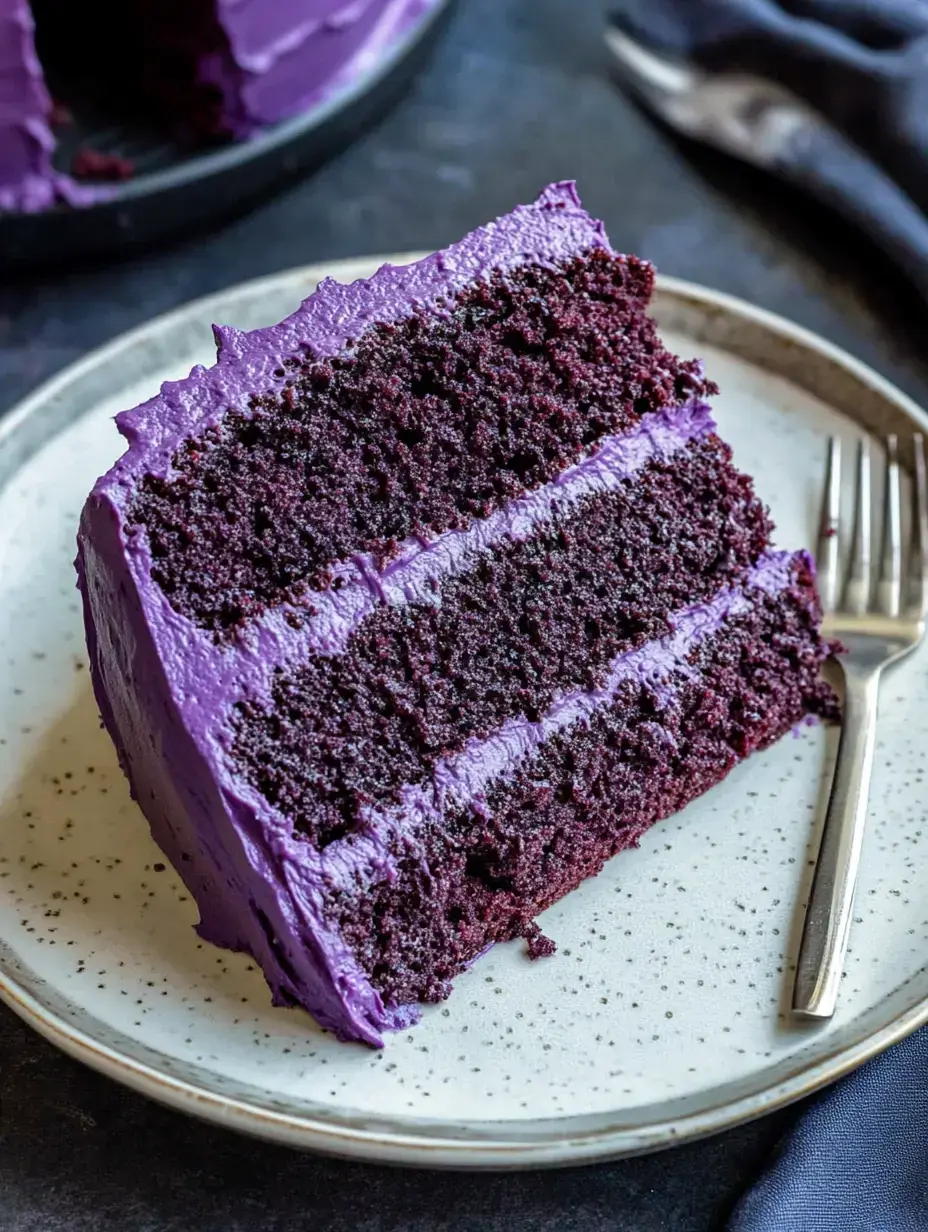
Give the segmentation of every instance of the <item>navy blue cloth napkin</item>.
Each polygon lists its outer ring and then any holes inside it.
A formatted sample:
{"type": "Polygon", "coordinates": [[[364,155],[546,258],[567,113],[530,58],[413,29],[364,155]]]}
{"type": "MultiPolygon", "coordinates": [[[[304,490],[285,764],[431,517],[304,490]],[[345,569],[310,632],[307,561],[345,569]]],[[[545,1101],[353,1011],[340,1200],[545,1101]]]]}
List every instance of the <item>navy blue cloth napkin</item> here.
{"type": "Polygon", "coordinates": [[[928,286],[928,0],[612,0],[611,20],[618,29],[648,49],[691,64],[709,73],[743,74],[776,82],[812,109],[824,122],[811,150],[798,146],[783,158],[779,172],[864,228],[902,266],[924,292],[928,286]]]}
{"type": "Polygon", "coordinates": [[[928,1135],[925,1128],[928,1105],[928,1028],[922,1029],[834,1086],[812,1104],[783,1145],[769,1171],[740,1204],[730,1224],[728,1232],[924,1232],[928,1227],[928,1135]]]}

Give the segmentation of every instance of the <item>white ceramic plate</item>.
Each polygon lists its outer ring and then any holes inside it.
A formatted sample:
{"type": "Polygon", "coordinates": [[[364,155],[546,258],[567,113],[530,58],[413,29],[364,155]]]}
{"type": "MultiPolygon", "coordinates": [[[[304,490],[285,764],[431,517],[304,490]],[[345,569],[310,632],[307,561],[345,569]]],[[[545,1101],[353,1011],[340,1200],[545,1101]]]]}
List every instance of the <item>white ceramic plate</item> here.
{"type": "MultiPolygon", "coordinates": [[[[344,281],[373,272],[376,260],[292,272],[199,302],[129,335],[71,369],[20,406],[0,427],[0,993],[32,1025],[71,1054],[158,1100],[236,1128],[304,1147],[409,1164],[510,1167],[586,1161],[654,1148],[759,1115],[832,1079],[928,1019],[928,827],[924,805],[928,726],[928,653],[918,653],[885,681],[871,815],[855,923],[838,1016],[828,1026],[792,1026],[785,1015],[797,935],[836,734],[812,728],[740,766],[724,784],[649,833],[638,851],[620,855],[596,878],[546,913],[542,926],[560,947],[553,958],[531,964],[520,943],[498,947],[458,980],[452,998],[378,1052],[336,1042],[300,1011],[272,1008],[263,979],[249,960],[198,942],[193,904],[151,841],[99,723],[89,684],[72,564],[76,521],[85,493],[121,450],[110,416],[212,356],[211,321],[253,327],[285,316],[325,273],[344,281]]],[[[825,434],[928,426],[916,407],[870,372],[803,331],[731,299],[665,280],[656,306],[665,334],[680,352],[703,355],[724,392],[716,404],[723,433],[773,509],[782,546],[812,543],[825,434]]]]}

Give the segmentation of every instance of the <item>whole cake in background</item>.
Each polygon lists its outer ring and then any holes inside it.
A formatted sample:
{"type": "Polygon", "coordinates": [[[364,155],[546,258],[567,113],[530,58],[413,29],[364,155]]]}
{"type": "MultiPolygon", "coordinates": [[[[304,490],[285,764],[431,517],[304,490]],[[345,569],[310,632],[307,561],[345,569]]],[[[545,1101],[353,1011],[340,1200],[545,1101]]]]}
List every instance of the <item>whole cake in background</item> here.
{"type": "Polygon", "coordinates": [[[89,497],[80,524],[78,566],[93,679],[100,710],[151,830],[198,902],[202,937],[256,958],[279,1004],[302,1005],[338,1036],[380,1045],[383,1031],[410,1023],[418,1003],[445,999],[453,978],[496,942],[522,937],[532,958],[554,950],[535,917],[659,821],[720,781],[741,759],[836,704],[818,671],[826,653],[810,557],[771,549],[769,515],[716,433],[707,399],[716,390],[699,363],[667,352],[647,311],[654,275],[649,263],[614,251],[569,184],[560,184],[439,254],[344,287],[328,280],[281,325],[249,333],[217,328],[218,360],[117,419],[129,449],[89,497]]]}
{"type": "Polygon", "coordinates": [[[67,174],[53,166],[57,127],[71,122],[65,107],[54,103],[56,81],[82,82],[82,93],[148,116],[193,141],[247,137],[262,127],[298,113],[366,73],[415,19],[434,6],[436,0],[81,0],[0,0],[0,210],[39,211],[61,201],[79,206],[97,198],[99,191],[74,179],[122,179],[133,170],[129,161],[81,149],[67,174]]]}

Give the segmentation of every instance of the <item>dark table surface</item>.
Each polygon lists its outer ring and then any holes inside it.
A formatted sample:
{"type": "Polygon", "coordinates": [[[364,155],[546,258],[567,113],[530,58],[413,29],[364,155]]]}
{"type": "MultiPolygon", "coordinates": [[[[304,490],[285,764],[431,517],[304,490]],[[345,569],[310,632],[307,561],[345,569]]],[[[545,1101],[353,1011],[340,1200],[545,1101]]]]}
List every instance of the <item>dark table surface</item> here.
{"type": "MultiPolygon", "coordinates": [[[[0,289],[0,410],[6,410],[37,383],[109,338],[187,300],[251,278],[319,259],[439,247],[559,178],[577,178],[587,207],[605,219],[614,244],[652,258],[661,270],[736,294],[791,317],[856,354],[928,404],[924,306],[862,238],[777,185],[713,154],[677,142],[642,115],[615,87],[600,39],[603,0],[463,0],[438,52],[410,94],[380,125],[320,172],[257,211],[215,232],[117,264],[24,277],[0,289]]],[[[792,1109],[710,1140],[660,1155],[565,1172],[500,1176],[413,1173],[329,1161],[242,1139],[161,1109],[69,1061],[0,1009],[0,1232],[225,1232],[302,1229],[354,1232],[642,1230],[719,1228],[797,1112],[792,1109]]]]}

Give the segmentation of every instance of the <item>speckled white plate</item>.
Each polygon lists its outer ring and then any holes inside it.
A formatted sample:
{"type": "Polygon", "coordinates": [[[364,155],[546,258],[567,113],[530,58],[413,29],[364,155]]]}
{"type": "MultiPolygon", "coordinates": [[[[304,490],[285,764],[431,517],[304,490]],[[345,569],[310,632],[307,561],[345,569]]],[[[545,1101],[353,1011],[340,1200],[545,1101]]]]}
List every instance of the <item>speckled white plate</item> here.
{"type": "MultiPolygon", "coordinates": [[[[784,1012],[836,732],[810,729],[740,766],[725,783],[649,833],[638,851],[624,854],[545,916],[542,926],[560,947],[553,958],[531,964],[521,943],[498,947],[458,980],[452,998],[378,1053],[335,1042],[300,1011],[272,1008],[263,979],[250,961],[197,941],[194,905],[151,841],[99,723],[88,678],[72,563],[77,518],[85,493],[121,450],[110,416],[212,356],[211,321],[253,328],[289,313],[324,273],[346,281],[372,272],[379,261],[366,260],[288,273],[194,304],[127,336],[72,368],[21,405],[0,427],[0,993],[38,1031],[88,1064],[176,1108],[293,1145],[410,1164],[511,1167],[586,1161],[654,1148],[758,1115],[824,1084],[928,1019],[928,837],[924,782],[928,745],[928,651],[918,653],[884,681],[876,772],[857,913],[838,1016],[827,1026],[792,1025],[784,1012]]],[[[723,433],[772,506],[783,546],[812,543],[825,434],[928,426],[921,412],[873,373],[796,327],[730,299],[667,279],[661,285],[657,311],[672,346],[702,356],[724,391],[716,406],[723,433]]]]}

